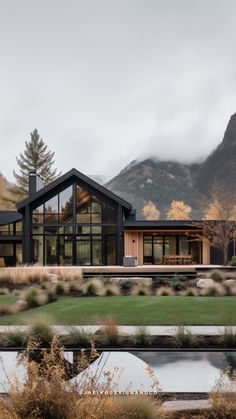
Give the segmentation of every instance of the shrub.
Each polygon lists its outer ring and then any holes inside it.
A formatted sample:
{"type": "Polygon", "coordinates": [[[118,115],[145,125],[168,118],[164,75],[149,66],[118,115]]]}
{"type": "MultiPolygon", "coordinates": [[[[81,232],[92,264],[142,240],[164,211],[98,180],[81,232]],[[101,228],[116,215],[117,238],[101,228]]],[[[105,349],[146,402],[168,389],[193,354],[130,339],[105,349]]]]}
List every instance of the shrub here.
{"type": "Polygon", "coordinates": [[[120,289],[117,285],[113,284],[108,284],[106,287],[105,292],[106,296],[116,296],[120,295],[120,289]]]}
{"type": "Polygon", "coordinates": [[[229,280],[225,280],[222,284],[224,287],[226,295],[230,295],[235,296],[236,294],[236,280],[234,279],[227,279],[229,280]]]}
{"type": "Polygon", "coordinates": [[[215,270],[208,272],[207,275],[210,279],[211,277],[215,282],[219,282],[220,283],[225,279],[225,275],[222,271],[218,270],[215,270]]]}
{"type": "Polygon", "coordinates": [[[210,285],[207,287],[202,289],[201,291],[201,295],[206,296],[223,296],[225,295],[225,291],[224,287],[220,284],[219,283],[215,283],[211,285],[210,285]]]}
{"type": "Polygon", "coordinates": [[[230,265],[232,266],[236,266],[236,256],[232,256],[231,258],[230,265]]]}
{"type": "Polygon", "coordinates": [[[103,285],[103,283],[96,279],[92,279],[88,281],[89,282],[85,285],[86,293],[86,294],[94,296],[101,296],[105,294],[105,289],[103,285]]]}
{"type": "Polygon", "coordinates": [[[26,301],[28,308],[34,308],[47,303],[48,301],[48,295],[47,291],[45,291],[35,288],[31,288],[22,292],[21,297],[22,300],[26,301]]]}
{"type": "Polygon", "coordinates": [[[131,291],[134,285],[132,281],[126,280],[122,280],[120,286],[121,290],[125,292],[126,291],[131,291]]]}
{"type": "Polygon", "coordinates": [[[173,282],[171,284],[171,288],[175,291],[181,291],[185,289],[186,288],[185,284],[181,281],[179,279],[175,278],[173,282]]]}
{"type": "MultiPolygon", "coordinates": [[[[88,418],[101,419],[139,418],[152,418],[152,416],[140,416],[138,413],[136,416],[126,415],[125,406],[121,412],[121,407],[111,398],[103,394],[98,396],[88,394],[92,394],[92,390],[106,390],[109,394],[109,379],[106,386],[102,388],[96,387],[95,380],[93,377],[87,377],[84,384],[80,382],[77,386],[67,380],[66,366],[64,359],[64,351],[57,338],[54,337],[49,350],[41,351],[40,361],[36,361],[34,354],[38,353],[41,350],[36,342],[30,342],[24,355],[20,360],[24,365],[28,375],[23,386],[19,381],[12,379],[8,392],[8,399],[0,398],[0,417],[6,419],[21,419],[25,418],[38,419],[77,419],[88,418]],[[83,395],[87,391],[87,396],[83,395]]],[[[92,362],[96,359],[98,355],[92,346],[90,355],[86,356],[81,350],[81,355],[78,370],[82,371],[92,362]]],[[[147,408],[145,410],[140,407],[140,412],[150,412],[147,408]]],[[[122,398],[118,398],[120,403],[122,398]]]]}
{"type": "Polygon", "coordinates": [[[149,397],[138,395],[140,396],[130,396],[117,399],[118,407],[120,410],[120,418],[149,419],[155,419],[159,417],[158,411],[160,406],[160,401],[154,400],[149,397]]]}
{"type": "Polygon", "coordinates": [[[63,336],[63,343],[67,346],[76,347],[85,346],[85,347],[89,346],[92,340],[92,334],[87,332],[81,327],[72,326],[67,329],[67,334],[63,336]]]}
{"type": "Polygon", "coordinates": [[[157,290],[156,295],[161,296],[173,296],[174,294],[173,290],[171,288],[167,287],[162,287],[158,289],[157,290]]]}
{"type": "Polygon", "coordinates": [[[0,339],[0,343],[2,346],[11,347],[21,347],[25,345],[26,340],[26,336],[25,332],[23,332],[17,329],[14,330],[5,332],[1,335],[0,339]]]}
{"type": "Polygon", "coordinates": [[[2,304],[4,305],[0,305],[0,315],[4,315],[11,314],[16,311],[15,306],[16,305],[8,305],[2,304]]]}
{"type": "Polygon", "coordinates": [[[236,375],[235,370],[232,374],[232,384],[229,384],[225,378],[225,371],[222,371],[221,376],[212,390],[209,395],[213,405],[211,409],[204,414],[204,419],[230,419],[236,417],[236,401],[234,385],[236,379],[236,375]]]}
{"type": "Polygon", "coordinates": [[[177,325],[175,329],[174,330],[174,336],[173,334],[174,340],[174,345],[175,347],[184,348],[190,348],[196,346],[197,342],[197,337],[191,333],[190,329],[183,325],[177,325]]]}
{"type": "Polygon", "coordinates": [[[149,346],[151,343],[152,339],[147,327],[143,325],[141,326],[139,326],[135,327],[135,332],[133,337],[134,341],[135,344],[139,346],[149,346]]]}
{"type": "Polygon", "coordinates": [[[198,296],[198,290],[196,288],[190,287],[186,289],[183,293],[184,296],[198,296]]]}
{"type": "Polygon", "coordinates": [[[163,277],[159,276],[155,278],[155,281],[157,281],[158,285],[163,286],[169,286],[171,284],[172,278],[168,277],[163,276],[165,277],[163,277]]]}
{"type": "Polygon", "coordinates": [[[109,318],[105,320],[103,328],[101,330],[101,335],[102,343],[107,346],[114,346],[118,344],[119,338],[119,328],[115,320],[111,318],[109,318]]]}
{"type": "Polygon", "coordinates": [[[67,289],[67,293],[70,294],[72,294],[76,292],[81,291],[81,283],[79,282],[73,281],[75,282],[72,282],[68,283],[67,289]]]}
{"type": "Polygon", "coordinates": [[[33,319],[30,325],[29,330],[27,334],[27,341],[32,340],[36,340],[41,343],[39,345],[47,347],[51,344],[54,334],[52,326],[50,324],[50,320],[49,320],[45,318],[36,318],[38,319],[33,319]]]}
{"type": "Polygon", "coordinates": [[[139,280],[137,284],[133,286],[132,290],[132,294],[135,295],[149,295],[151,294],[151,290],[152,280],[151,280],[148,278],[140,280],[139,280]]]}
{"type": "Polygon", "coordinates": [[[61,295],[65,294],[65,288],[63,283],[59,282],[58,282],[55,287],[55,291],[56,295],[61,295]]]}
{"type": "Polygon", "coordinates": [[[0,288],[0,295],[8,295],[9,294],[9,290],[6,288],[0,288]]]}
{"type": "Polygon", "coordinates": [[[224,328],[219,338],[220,343],[225,347],[230,348],[235,348],[236,346],[236,334],[234,331],[233,326],[229,325],[231,326],[224,326],[224,328]]]}

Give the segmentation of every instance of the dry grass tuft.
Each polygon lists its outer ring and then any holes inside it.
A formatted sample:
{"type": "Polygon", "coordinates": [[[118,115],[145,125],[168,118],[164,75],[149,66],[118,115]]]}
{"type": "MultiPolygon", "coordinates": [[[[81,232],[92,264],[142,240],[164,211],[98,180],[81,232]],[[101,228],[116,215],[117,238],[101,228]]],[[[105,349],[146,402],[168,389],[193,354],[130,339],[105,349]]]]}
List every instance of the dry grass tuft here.
{"type": "MultiPolygon", "coordinates": [[[[227,371],[223,370],[219,379],[213,389],[209,395],[213,403],[212,409],[208,412],[206,412],[206,416],[203,418],[210,419],[230,419],[236,417],[236,396],[235,389],[233,389],[234,384],[227,383],[225,379],[225,373],[227,376],[227,371]]],[[[236,371],[232,372],[228,372],[228,377],[229,375],[231,379],[235,384],[236,378],[236,371]]]]}
{"type": "Polygon", "coordinates": [[[225,290],[223,286],[219,283],[215,283],[211,285],[202,289],[201,290],[201,295],[204,296],[224,296],[225,294],[225,290]]]}
{"type": "MultiPolygon", "coordinates": [[[[94,419],[123,419],[127,418],[134,419],[150,419],[159,417],[158,412],[160,404],[151,400],[151,398],[137,397],[114,398],[109,396],[110,383],[109,379],[103,387],[100,387],[97,381],[97,377],[87,377],[87,379],[76,384],[73,384],[67,380],[67,375],[64,356],[64,349],[59,342],[57,337],[54,337],[51,344],[50,348],[42,351],[37,342],[33,341],[30,342],[24,355],[20,358],[20,362],[24,364],[27,372],[27,379],[24,385],[16,381],[12,382],[9,388],[9,399],[0,398],[0,413],[4,419],[21,419],[25,418],[38,419],[85,419],[89,418],[94,419]],[[103,390],[102,395],[91,395],[95,390],[99,391],[103,390]],[[40,358],[38,356],[40,350],[40,358]]],[[[82,350],[77,370],[82,372],[99,356],[93,346],[89,354],[86,356],[82,350]]]]}
{"type": "Polygon", "coordinates": [[[199,295],[198,290],[199,289],[192,287],[187,288],[185,291],[184,290],[181,294],[181,295],[186,296],[192,297],[197,296],[199,295]]]}
{"type": "Polygon", "coordinates": [[[157,419],[161,417],[161,415],[157,413],[160,407],[160,400],[153,400],[149,397],[145,396],[139,396],[128,396],[118,399],[116,403],[119,411],[120,411],[120,418],[124,419],[128,418],[147,419],[157,419]]]}
{"type": "Polygon", "coordinates": [[[101,338],[103,344],[107,346],[113,346],[118,344],[119,338],[119,328],[116,321],[112,318],[106,318],[103,322],[104,325],[101,330],[101,334],[100,338],[101,338]]]}
{"type": "Polygon", "coordinates": [[[225,279],[225,273],[219,270],[216,269],[214,270],[209,271],[206,273],[206,277],[209,278],[213,279],[216,282],[220,283],[224,281],[225,279]]]}
{"type": "Polygon", "coordinates": [[[120,286],[119,288],[116,284],[110,283],[105,287],[105,295],[108,296],[118,296],[122,293],[121,292],[120,286]]]}
{"type": "Polygon", "coordinates": [[[134,295],[151,295],[152,292],[151,291],[152,280],[148,278],[140,280],[138,280],[136,284],[133,287],[131,291],[131,294],[134,295]]]}
{"type": "Polygon", "coordinates": [[[156,295],[159,296],[171,296],[175,295],[174,291],[169,287],[160,287],[160,288],[156,290],[156,295]]]}
{"type": "Polygon", "coordinates": [[[17,306],[13,304],[9,305],[4,304],[0,305],[0,315],[3,315],[12,314],[16,312],[17,312],[17,306]]]}
{"type": "Polygon", "coordinates": [[[147,346],[151,345],[152,341],[152,338],[147,327],[148,326],[143,325],[141,326],[136,326],[135,329],[133,338],[134,342],[135,345],[144,347],[147,346]]]}
{"type": "Polygon", "coordinates": [[[82,291],[85,295],[96,296],[104,296],[106,292],[105,286],[104,286],[103,282],[98,279],[94,278],[92,278],[82,285],[81,289],[82,291]]]}

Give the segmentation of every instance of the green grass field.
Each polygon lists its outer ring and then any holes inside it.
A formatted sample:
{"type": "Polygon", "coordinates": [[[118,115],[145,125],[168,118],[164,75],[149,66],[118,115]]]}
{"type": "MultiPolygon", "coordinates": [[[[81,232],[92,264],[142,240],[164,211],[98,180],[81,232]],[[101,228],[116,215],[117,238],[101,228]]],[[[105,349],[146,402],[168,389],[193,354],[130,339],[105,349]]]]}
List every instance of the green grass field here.
{"type": "Polygon", "coordinates": [[[15,303],[15,302],[20,298],[13,295],[0,295],[0,305],[7,305],[15,303]]]}
{"type": "MultiPolygon", "coordinates": [[[[182,297],[178,296],[168,297],[146,296],[128,296],[122,297],[64,297],[55,302],[40,307],[16,314],[0,316],[0,325],[10,325],[23,324],[34,317],[41,315],[51,318],[53,323],[59,325],[68,325],[103,324],[105,318],[112,317],[121,325],[174,325],[179,322],[189,325],[213,325],[232,324],[236,325],[236,297],[182,297]]],[[[10,296],[1,296],[0,303],[6,298],[10,296]]]]}

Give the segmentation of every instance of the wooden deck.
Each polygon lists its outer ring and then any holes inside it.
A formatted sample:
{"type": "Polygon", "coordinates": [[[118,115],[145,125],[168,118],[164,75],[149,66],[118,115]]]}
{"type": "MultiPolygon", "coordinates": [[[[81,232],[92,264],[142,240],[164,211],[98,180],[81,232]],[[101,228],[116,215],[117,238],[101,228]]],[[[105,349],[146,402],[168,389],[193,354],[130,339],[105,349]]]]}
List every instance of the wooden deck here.
{"type": "Polygon", "coordinates": [[[114,266],[94,266],[82,267],[84,277],[89,276],[98,275],[121,276],[153,276],[162,274],[164,275],[169,274],[173,275],[175,274],[196,275],[196,269],[194,266],[178,265],[175,266],[171,265],[142,265],[134,267],[114,266]]]}
{"type": "Polygon", "coordinates": [[[195,277],[198,271],[213,269],[218,269],[222,267],[219,265],[139,265],[135,267],[113,266],[86,266],[81,267],[83,272],[84,277],[99,275],[110,276],[149,276],[151,277],[157,275],[174,275],[176,274],[181,275],[185,275],[191,277],[195,277]]]}

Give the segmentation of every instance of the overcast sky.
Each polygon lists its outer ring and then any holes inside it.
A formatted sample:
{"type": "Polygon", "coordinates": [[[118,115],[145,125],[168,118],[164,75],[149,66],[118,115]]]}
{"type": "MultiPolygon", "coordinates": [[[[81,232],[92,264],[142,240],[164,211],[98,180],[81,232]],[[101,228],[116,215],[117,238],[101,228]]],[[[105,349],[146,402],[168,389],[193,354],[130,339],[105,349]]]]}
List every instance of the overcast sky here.
{"type": "Polygon", "coordinates": [[[175,159],[179,161],[192,161],[203,158],[221,142],[230,115],[236,112],[236,0],[23,0],[0,0],[0,139],[1,143],[0,170],[9,180],[13,180],[12,170],[17,168],[15,157],[25,148],[25,140],[30,140],[30,133],[36,128],[50,149],[55,152],[56,165],[63,173],[73,167],[87,174],[102,174],[113,176],[132,160],[152,156],[163,159],[175,159]]]}

